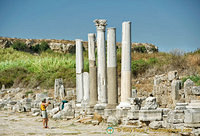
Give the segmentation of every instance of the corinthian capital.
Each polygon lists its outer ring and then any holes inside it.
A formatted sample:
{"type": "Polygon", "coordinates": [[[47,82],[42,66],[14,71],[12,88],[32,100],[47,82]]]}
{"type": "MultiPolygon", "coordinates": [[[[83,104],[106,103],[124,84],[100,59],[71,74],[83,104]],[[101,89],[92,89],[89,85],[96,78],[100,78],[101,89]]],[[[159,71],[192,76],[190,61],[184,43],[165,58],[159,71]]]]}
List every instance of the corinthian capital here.
{"type": "Polygon", "coordinates": [[[99,30],[105,31],[105,28],[107,24],[106,25],[107,21],[104,19],[96,19],[92,22],[94,22],[98,31],[99,30]]]}

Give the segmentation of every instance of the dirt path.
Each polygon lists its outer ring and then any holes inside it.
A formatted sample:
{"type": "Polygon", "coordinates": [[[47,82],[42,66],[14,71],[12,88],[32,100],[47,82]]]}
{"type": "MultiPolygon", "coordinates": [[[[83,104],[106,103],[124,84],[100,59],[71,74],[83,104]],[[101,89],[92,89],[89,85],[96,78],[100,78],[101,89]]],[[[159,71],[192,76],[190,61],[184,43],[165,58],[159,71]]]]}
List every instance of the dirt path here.
{"type": "Polygon", "coordinates": [[[29,114],[31,113],[14,113],[6,111],[0,111],[0,136],[60,136],[64,135],[71,136],[69,135],[90,136],[100,136],[105,135],[122,136],[127,136],[131,135],[138,136],[161,135],[159,134],[150,134],[143,132],[145,133],[122,132],[118,132],[116,128],[114,128],[114,133],[109,135],[106,131],[107,127],[107,125],[103,124],[101,124],[98,126],[94,126],[91,124],[86,124],[74,123],[74,120],[70,120],[66,121],[64,120],[60,120],[56,121],[51,119],[49,121],[49,129],[44,129],[42,126],[42,121],[41,117],[34,117],[29,114]]]}

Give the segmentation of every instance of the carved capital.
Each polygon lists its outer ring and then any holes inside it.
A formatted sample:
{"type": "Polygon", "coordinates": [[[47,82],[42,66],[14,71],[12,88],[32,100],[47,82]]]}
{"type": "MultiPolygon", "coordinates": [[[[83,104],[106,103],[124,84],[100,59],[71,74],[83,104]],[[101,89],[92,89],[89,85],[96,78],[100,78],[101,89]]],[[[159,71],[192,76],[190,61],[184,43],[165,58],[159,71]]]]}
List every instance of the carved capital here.
{"type": "Polygon", "coordinates": [[[105,31],[106,26],[107,24],[106,25],[107,21],[104,19],[95,19],[94,22],[98,31],[99,30],[105,31]]]}

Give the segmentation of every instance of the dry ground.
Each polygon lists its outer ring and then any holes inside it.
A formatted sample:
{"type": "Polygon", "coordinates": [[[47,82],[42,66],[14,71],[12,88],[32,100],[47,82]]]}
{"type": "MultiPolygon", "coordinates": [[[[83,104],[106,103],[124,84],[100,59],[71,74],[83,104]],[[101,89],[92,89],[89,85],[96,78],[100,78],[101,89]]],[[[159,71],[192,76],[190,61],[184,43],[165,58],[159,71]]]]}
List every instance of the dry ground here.
{"type": "Polygon", "coordinates": [[[49,124],[49,129],[44,129],[42,126],[41,117],[34,117],[29,114],[31,113],[14,113],[6,111],[0,111],[0,136],[59,136],[66,135],[71,136],[69,135],[90,136],[100,136],[104,135],[123,136],[130,136],[128,135],[135,136],[156,136],[160,135],[165,136],[174,135],[172,136],[177,136],[180,134],[171,134],[157,133],[159,132],[154,133],[150,132],[151,133],[143,132],[142,133],[136,132],[122,132],[124,131],[118,132],[117,129],[121,127],[114,127],[114,133],[112,134],[107,134],[106,131],[107,125],[103,123],[97,126],[93,126],[92,124],[82,124],[73,122],[76,120],[71,120],[65,121],[67,120],[61,120],[57,121],[50,119],[49,124]]]}

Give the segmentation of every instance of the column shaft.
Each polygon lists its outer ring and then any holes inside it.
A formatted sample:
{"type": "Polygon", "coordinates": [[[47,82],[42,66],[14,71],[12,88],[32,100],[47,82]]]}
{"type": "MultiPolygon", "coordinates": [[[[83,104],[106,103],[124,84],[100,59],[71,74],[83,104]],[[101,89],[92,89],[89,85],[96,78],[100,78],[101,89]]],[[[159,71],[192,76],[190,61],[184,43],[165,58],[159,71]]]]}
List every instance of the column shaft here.
{"type": "Polygon", "coordinates": [[[131,22],[123,22],[122,25],[122,57],[121,74],[121,101],[122,103],[126,103],[128,102],[128,98],[130,98],[131,90],[132,89],[131,80],[132,76],[131,78],[131,22]]]}
{"type": "Polygon", "coordinates": [[[78,103],[82,103],[81,102],[83,99],[83,92],[84,94],[83,89],[83,72],[84,64],[83,53],[82,40],[78,39],[76,39],[76,97],[77,97],[76,99],[78,103]]]}
{"type": "Polygon", "coordinates": [[[114,28],[108,28],[107,31],[107,77],[108,85],[107,83],[108,89],[108,103],[107,108],[115,108],[118,102],[118,92],[117,75],[117,63],[116,46],[116,29],[114,28]]]}
{"type": "Polygon", "coordinates": [[[105,34],[106,20],[100,19],[98,20],[94,20],[95,24],[96,22],[97,34],[97,48],[98,52],[97,50],[98,60],[98,81],[97,79],[98,83],[98,102],[101,103],[107,103],[107,79],[106,74],[107,76],[106,69],[106,56],[105,39],[105,34]]]}
{"type": "Polygon", "coordinates": [[[90,98],[89,103],[91,107],[92,105],[92,107],[96,104],[98,100],[97,87],[97,69],[96,65],[95,50],[95,34],[91,33],[89,34],[88,35],[88,48],[89,64],[89,82],[90,98]]]}

